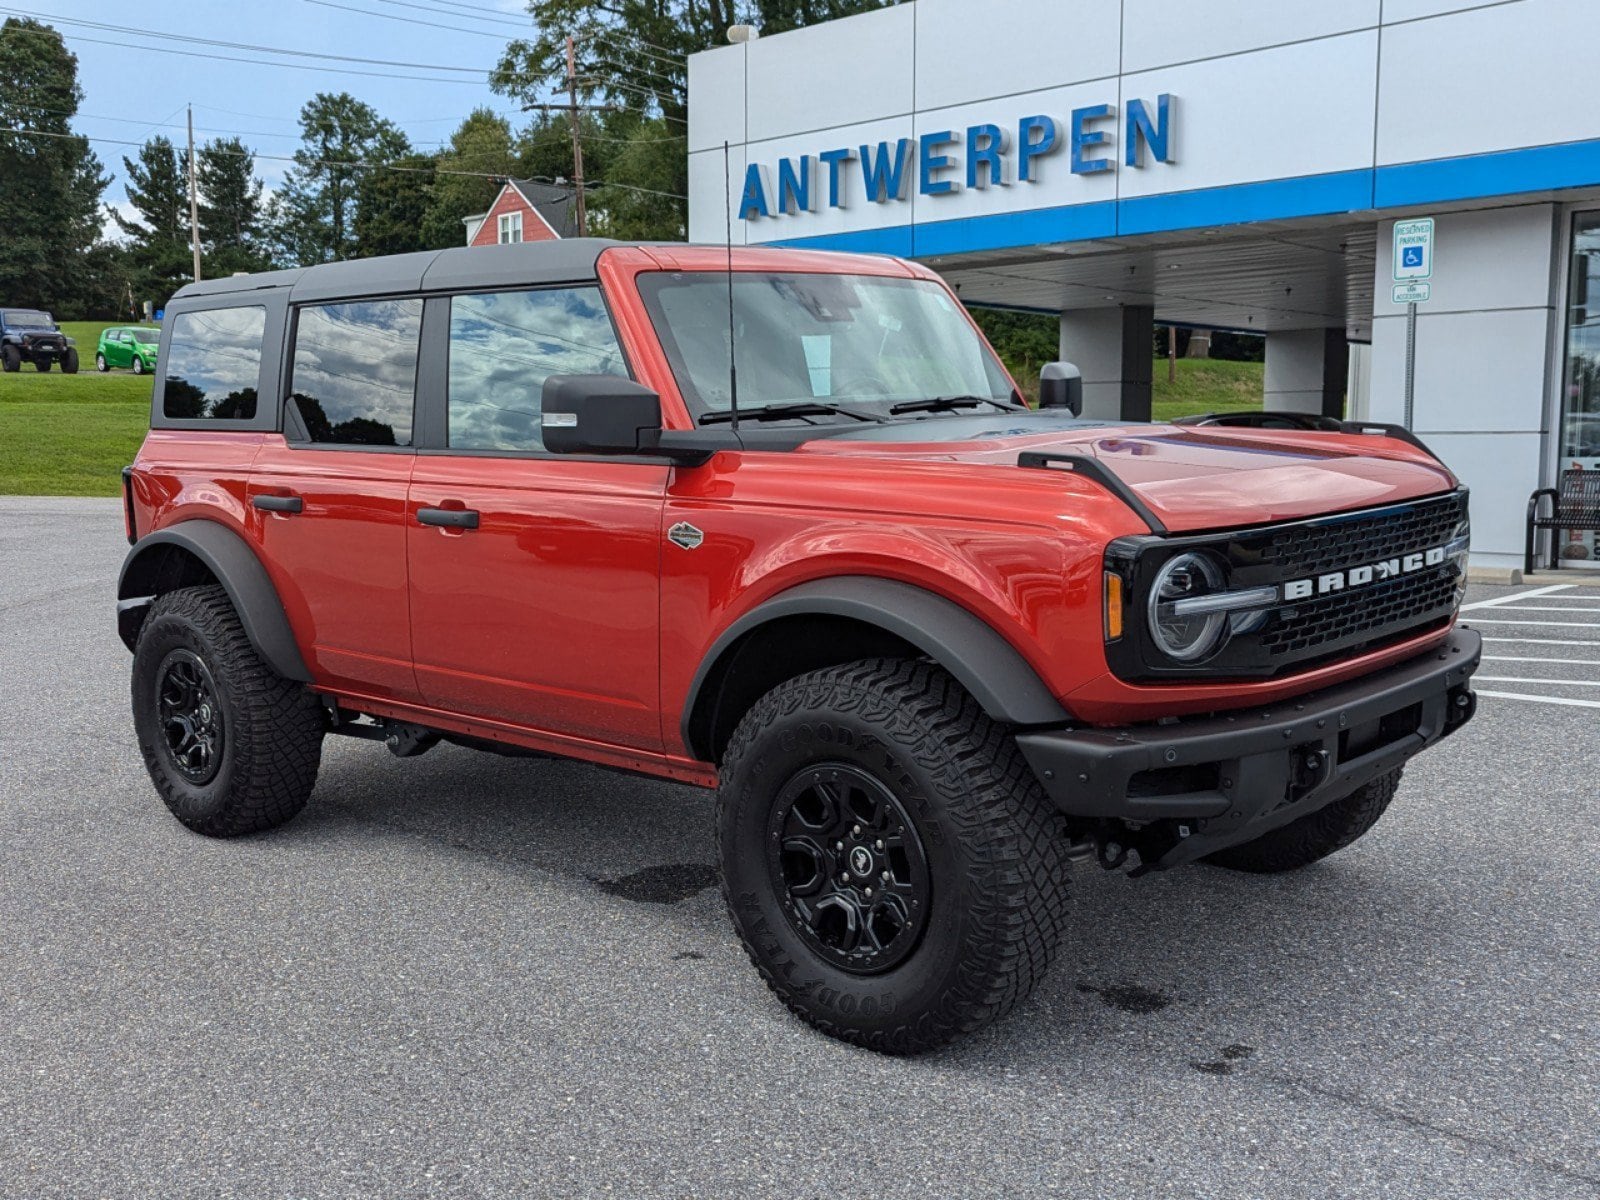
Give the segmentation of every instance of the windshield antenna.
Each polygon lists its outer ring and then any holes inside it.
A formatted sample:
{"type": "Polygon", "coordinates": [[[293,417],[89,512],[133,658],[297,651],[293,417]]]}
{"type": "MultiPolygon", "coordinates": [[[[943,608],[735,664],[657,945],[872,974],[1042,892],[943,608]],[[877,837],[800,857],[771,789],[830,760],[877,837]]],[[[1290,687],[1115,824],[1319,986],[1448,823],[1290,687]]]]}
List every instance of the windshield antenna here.
{"type": "Polygon", "coordinates": [[[739,428],[735,344],[734,284],[732,244],[730,146],[726,139],[724,145],[725,201],[725,242],[726,246],[729,340],[730,430],[736,434],[739,428]]]}

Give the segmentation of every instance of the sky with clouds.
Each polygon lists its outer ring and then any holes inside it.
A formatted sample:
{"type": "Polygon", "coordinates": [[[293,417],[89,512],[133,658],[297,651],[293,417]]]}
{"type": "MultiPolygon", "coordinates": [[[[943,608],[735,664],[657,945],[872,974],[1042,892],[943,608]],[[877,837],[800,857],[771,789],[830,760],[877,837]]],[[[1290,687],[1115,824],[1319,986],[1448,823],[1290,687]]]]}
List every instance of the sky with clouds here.
{"type": "Polygon", "coordinates": [[[238,134],[258,155],[256,172],[271,187],[280,182],[299,143],[297,116],[302,105],[318,91],[347,91],[399,125],[418,148],[435,149],[474,107],[484,105],[520,121],[514,102],[490,92],[485,77],[505,43],[529,25],[521,0],[197,0],[143,0],[142,4],[101,0],[37,0],[25,9],[0,0],[0,17],[30,15],[56,27],[77,57],[84,98],[73,128],[89,137],[113,182],[104,196],[108,205],[126,205],[122,156],[135,156],[138,143],[160,132],[182,144],[186,105],[193,104],[196,142],[238,134]],[[283,57],[254,50],[185,43],[151,37],[155,32],[248,45],[419,64],[413,68],[283,57]]]}

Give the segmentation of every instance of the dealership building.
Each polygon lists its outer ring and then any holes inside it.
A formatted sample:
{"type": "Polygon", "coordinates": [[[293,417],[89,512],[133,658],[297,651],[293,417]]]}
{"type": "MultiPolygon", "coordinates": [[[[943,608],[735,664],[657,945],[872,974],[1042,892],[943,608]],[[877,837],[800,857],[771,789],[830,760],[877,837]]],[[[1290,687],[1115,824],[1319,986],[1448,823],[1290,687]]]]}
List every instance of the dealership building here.
{"type": "MultiPolygon", "coordinates": [[[[1520,567],[1528,494],[1571,466],[1600,470],[1600,289],[1590,316],[1591,271],[1600,275],[1600,105],[1574,54],[1600,43],[1600,2],[1589,0],[914,0],[887,9],[700,53],[689,60],[690,238],[765,244],[893,254],[921,260],[948,278],[966,302],[1058,315],[1062,356],[1083,371],[1087,416],[1149,418],[1154,325],[1264,333],[1266,407],[1409,424],[1471,487],[1476,567],[1520,567]]],[[[1561,535],[1574,567],[1596,552],[1590,534],[1561,535]]]]}

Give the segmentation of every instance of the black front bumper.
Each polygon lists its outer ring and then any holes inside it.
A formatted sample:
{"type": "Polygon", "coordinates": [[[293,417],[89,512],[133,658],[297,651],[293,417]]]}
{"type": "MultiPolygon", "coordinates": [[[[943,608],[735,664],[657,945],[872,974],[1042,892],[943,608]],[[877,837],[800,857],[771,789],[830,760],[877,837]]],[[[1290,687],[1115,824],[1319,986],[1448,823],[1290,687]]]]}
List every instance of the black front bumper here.
{"type": "Polygon", "coordinates": [[[1480,663],[1481,639],[1475,631],[1457,628],[1439,648],[1372,675],[1263,708],[1119,729],[1081,729],[1020,733],[1016,741],[1049,795],[1065,814],[1090,821],[1115,821],[1150,830],[1143,843],[1160,851],[1156,858],[1143,854],[1145,869],[1165,869],[1255,838],[1353,792],[1460,727],[1472,716],[1476,703],[1468,682],[1480,663]]]}

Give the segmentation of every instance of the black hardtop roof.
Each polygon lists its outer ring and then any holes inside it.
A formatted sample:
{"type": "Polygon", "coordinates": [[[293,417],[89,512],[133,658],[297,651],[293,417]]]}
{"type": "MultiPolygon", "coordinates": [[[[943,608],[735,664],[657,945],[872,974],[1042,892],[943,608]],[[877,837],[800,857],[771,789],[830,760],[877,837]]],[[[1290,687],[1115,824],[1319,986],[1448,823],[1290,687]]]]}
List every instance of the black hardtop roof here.
{"type": "Polygon", "coordinates": [[[602,250],[625,243],[599,238],[578,238],[478,247],[452,247],[448,249],[343,261],[299,268],[217,278],[187,285],[173,295],[174,302],[214,297],[230,297],[261,290],[288,289],[291,303],[316,302],[387,294],[523,286],[595,280],[597,260],[602,250]]]}

